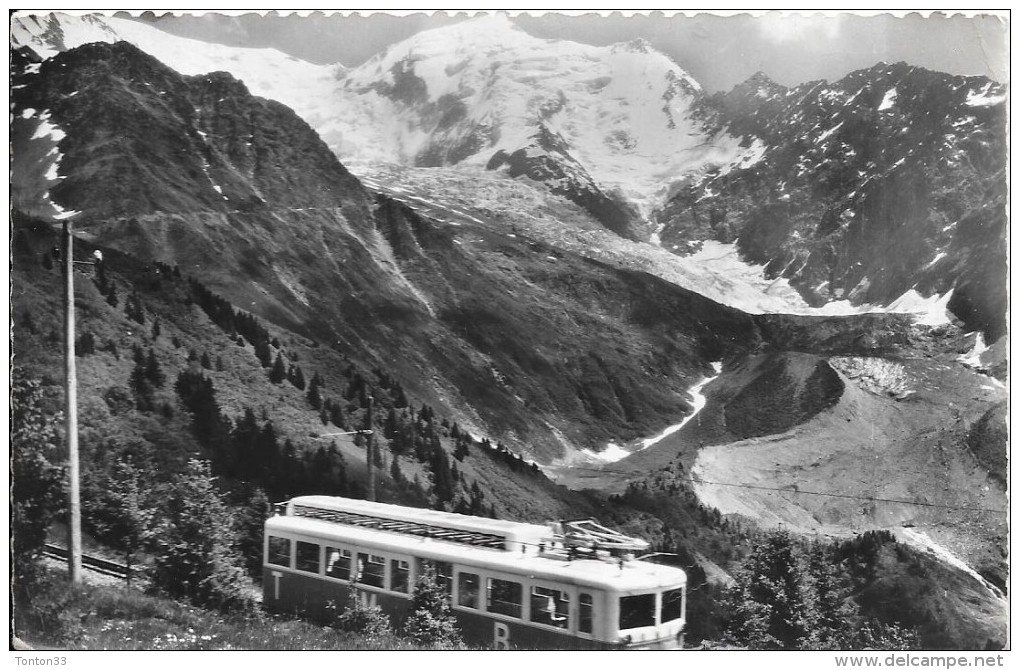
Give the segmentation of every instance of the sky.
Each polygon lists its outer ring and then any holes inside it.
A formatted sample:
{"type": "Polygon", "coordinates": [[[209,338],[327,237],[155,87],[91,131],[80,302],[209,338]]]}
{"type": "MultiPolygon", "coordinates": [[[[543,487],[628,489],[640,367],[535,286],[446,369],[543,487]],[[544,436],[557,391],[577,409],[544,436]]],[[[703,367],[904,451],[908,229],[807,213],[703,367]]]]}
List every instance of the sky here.
{"type": "MultiPolygon", "coordinates": [[[[849,72],[882,62],[901,62],[953,74],[985,75],[1003,83],[1008,80],[1008,23],[1003,14],[970,16],[937,14],[921,15],[807,14],[788,12],[727,15],[702,13],[691,16],[656,13],[626,17],[606,13],[517,15],[513,19],[518,26],[536,37],[571,40],[600,46],[642,37],[683,67],[709,91],[726,90],[760,70],[779,83],[790,86],[819,79],[836,80],[849,72]]],[[[357,65],[383,49],[422,30],[468,19],[468,13],[399,14],[382,12],[344,16],[316,13],[306,17],[251,14],[191,16],[152,15],[143,16],[163,29],[181,35],[246,46],[270,46],[312,62],[357,65]]]]}

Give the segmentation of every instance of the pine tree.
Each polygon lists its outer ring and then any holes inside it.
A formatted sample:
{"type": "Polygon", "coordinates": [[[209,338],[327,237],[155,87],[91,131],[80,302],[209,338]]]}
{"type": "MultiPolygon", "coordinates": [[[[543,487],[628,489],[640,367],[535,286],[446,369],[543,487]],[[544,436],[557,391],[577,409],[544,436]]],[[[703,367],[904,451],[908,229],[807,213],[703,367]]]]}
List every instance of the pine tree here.
{"type": "Polygon", "coordinates": [[[91,332],[86,332],[75,342],[75,355],[81,357],[91,355],[95,353],[95,338],[91,332]]]}
{"type": "Polygon", "coordinates": [[[254,345],[254,352],[263,367],[268,368],[273,365],[272,353],[268,341],[261,338],[256,338],[254,345]]]}
{"type": "Polygon", "coordinates": [[[200,365],[205,369],[212,370],[212,363],[209,356],[208,352],[203,351],[203,352],[200,358],[200,365]]]}
{"type": "Polygon", "coordinates": [[[334,401],[329,409],[329,419],[333,424],[346,431],[346,421],[340,402],[334,401]]]}
{"type": "MultiPolygon", "coordinates": [[[[469,454],[468,443],[468,439],[463,439],[467,437],[460,434],[456,440],[455,448],[453,454],[456,459],[462,462],[469,454]]],[[[454,424],[454,430],[458,427],[454,424]]]]}
{"type": "Polygon", "coordinates": [[[439,582],[435,567],[431,562],[422,561],[420,571],[416,581],[410,609],[412,613],[405,622],[402,631],[402,635],[418,645],[449,649],[463,648],[462,639],[450,607],[449,598],[445,589],[439,582]]]}
{"type": "Polygon", "coordinates": [[[126,316],[140,324],[145,324],[145,313],[138,295],[133,293],[128,298],[126,303],[125,310],[126,316]]]}
{"type": "Polygon", "coordinates": [[[270,381],[275,384],[281,384],[286,378],[286,368],[281,354],[278,352],[274,363],[269,375],[270,381]]]}
{"type": "Polygon", "coordinates": [[[213,383],[200,372],[186,370],[181,372],[175,384],[175,389],[183,404],[192,413],[192,429],[198,442],[206,447],[215,450],[218,459],[222,457],[222,450],[231,443],[230,436],[232,427],[229,420],[220,411],[213,383]]]}
{"type": "Polygon", "coordinates": [[[787,531],[772,531],[765,536],[734,574],[735,583],[725,597],[732,616],[728,626],[729,635],[738,643],[753,649],[878,649],[917,644],[914,632],[865,619],[851,598],[852,584],[846,571],[840,567],[833,553],[817,545],[807,554],[793,540],[787,531]]]}
{"type": "Polygon", "coordinates": [[[160,336],[161,332],[161,326],[158,318],[153,320],[152,328],[151,331],[151,335],[152,339],[156,339],[160,336]]]}
{"type": "Polygon", "coordinates": [[[292,384],[299,390],[305,390],[306,386],[306,380],[302,368],[298,365],[295,366],[294,379],[293,377],[292,384]]]}
{"type": "Polygon", "coordinates": [[[162,387],[165,383],[165,375],[162,370],[156,357],[153,349],[149,349],[145,370],[145,376],[155,387],[162,387]]]}
{"type": "Polygon", "coordinates": [[[161,510],[161,523],[153,538],[154,569],[152,577],[154,586],[172,596],[186,598],[196,605],[210,607],[225,611],[253,611],[256,605],[251,595],[252,587],[241,566],[242,560],[231,546],[235,536],[232,516],[224,500],[217,490],[207,462],[191,460],[186,471],[174,479],[161,510]]]}
{"type": "Polygon", "coordinates": [[[390,473],[391,477],[396,484],[400,485],[404,483],[405,479],[399,465],[399,457],[394,453],[390,467],[390,473]]]}
{"type": "Polygon", "coordinates": [[[150,500],[141,471],[128,460],[120,460],[115,464],[103,490],[101,504],[103,509],[93,515],[93,524],[105,540],[124,552],[126,564],[129,568],[127,583],[131,583],[133,560],[151,538],[156,518],[156,510],[150,500]]]}
{"type": "Polygon", "coordinates": [[[242,416],[237,422],[231,435],[232,453],[233,458],[227,459],[224,464],[226,474],[234,474],[242,479],[252,479],[261,471],[261,464],[258,460],[257,447],[260,430],[254,411],[250,407],[246,407],[242,416]]]}
{"type": "Polygon", "coordinates": [[[134,351],[134,366],[130,378],[130,384],[134,393],[136,407],[139,411],[148,412],[155,410],[154,391],[152,381],[148,378],[147,359],[143,351],[139,346],[135,344],[134,351]]]}
{"type": "Polygon", "coordinates": [[[322,408],[322,398],[320,394],[321,379],[316,372],[310,383],[306,397],[312,409],[319,410],[322,408]]]}

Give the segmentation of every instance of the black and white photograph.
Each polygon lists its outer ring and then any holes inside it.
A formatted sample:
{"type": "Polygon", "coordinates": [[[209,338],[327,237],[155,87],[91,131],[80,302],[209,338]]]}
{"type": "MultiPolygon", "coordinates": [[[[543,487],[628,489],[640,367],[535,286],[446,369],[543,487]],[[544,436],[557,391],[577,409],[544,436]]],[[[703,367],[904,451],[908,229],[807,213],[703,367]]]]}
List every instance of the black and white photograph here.
{"type": "Polygon", "coordinates": [[[11,10],[9,17],[9,663],[117,669],[155,662],[218,667],[248,655],[178,655],[186,651],[374,652],[348,658],[436,663],[610,662],[582,652],[648,650],[650,664],[737,667],[783,659],[791,667],[1004,667],[1010,658],[1009,349],[1009,126],[1010,12],[1006,10],[235,10],[11,10]],[[574,653],[483,657],[482,650],[574,653]]]}

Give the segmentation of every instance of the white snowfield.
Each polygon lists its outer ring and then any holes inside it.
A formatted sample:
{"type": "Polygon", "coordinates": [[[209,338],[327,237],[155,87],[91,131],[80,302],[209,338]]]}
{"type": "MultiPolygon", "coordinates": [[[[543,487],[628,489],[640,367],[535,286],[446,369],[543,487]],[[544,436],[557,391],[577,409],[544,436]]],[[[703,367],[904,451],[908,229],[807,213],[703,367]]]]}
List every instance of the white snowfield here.
{"type": "Polygon", "coordinates": [[[347,132],[341,152],[387,162],[408,162],[431,142],[453,147],[473,132],[483,132],[496,139],[466,159],[483,165],[497,150],[514,151],[531,143],[540,121],[565,139],[577,159],[606,190],[618,189],[646,212],[664,196],[667,185],[679,176],[712,165],[722,166],[743,160],[749,151],[738,146],[738,140],[728,135],[709,135],[690,116],[690,104],[700,93],[700,85],[672,60],[641,41],[598,47],[560,40],[537,39],[514,27],[506,17],[495,15],[419,33],[351,70],[345,80],[345,103],[358,106],[353,115],[376,131],[370,139],[361,132],[347,132]],[[370,91],[371,87],[399,84],[394,73],[411,71],[425,84],[421,99],[406,105],[370,91]],[[446,131],[425,123],[428,105],[445,101],[463,103],[466,116],[446,131]]]}

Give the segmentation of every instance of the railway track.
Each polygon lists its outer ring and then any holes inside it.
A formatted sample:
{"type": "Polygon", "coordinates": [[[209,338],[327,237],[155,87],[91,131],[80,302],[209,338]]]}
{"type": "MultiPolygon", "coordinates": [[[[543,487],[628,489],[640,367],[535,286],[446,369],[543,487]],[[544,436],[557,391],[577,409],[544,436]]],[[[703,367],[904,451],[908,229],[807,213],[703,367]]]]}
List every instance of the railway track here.
{"type": "MultiPolygon", "coordinates": [[[[132,570],[125,565],[104,559],[83,554],[82,557],[82,567],[98,573],[123,579],[127,579],[132,570]]],[[[60,560],[67,560],[68,554],[66,548],[51,544],[45,544],[44,549],[44,555],[60,560]]]]}

